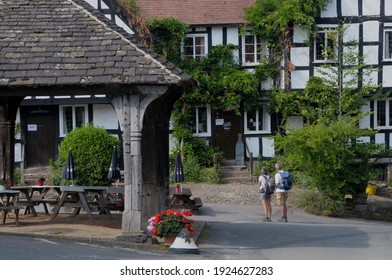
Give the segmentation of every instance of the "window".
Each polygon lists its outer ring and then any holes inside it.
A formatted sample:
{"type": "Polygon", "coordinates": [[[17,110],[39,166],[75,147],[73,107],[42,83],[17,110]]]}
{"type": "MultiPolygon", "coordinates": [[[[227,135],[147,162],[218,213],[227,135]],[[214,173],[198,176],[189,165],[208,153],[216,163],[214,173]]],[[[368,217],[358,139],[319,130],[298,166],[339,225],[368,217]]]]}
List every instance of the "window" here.
{"type": "Polygon", "coordinates": [[[391,60],[392,58],[392,30],[386,30],[384,33],[384,59],[389,60],[391,60]]]}
{"type": "Polygon", "coordinates": [[[337,56],[337,32],[328,30],[329,31],[321,31],[317,32],[315,42],[315,48],[314,46],[315,54],[315,61],[330,62],[335,60],[337,56]]]}
{"type": "Polygon", "coordinates": [[[196,34],[192,34],[194,35],[187,35],[187,36],[184,41],[183,50],[183,56],[188,58],[192,58],[198,61],[205,57],[207,53],[207,35],[203,34],[202,35],[196,34]]]}
{"type": "Polygon", "coordinates": [[[243,61],[244,65],[254,65],[258,63],[266,54],[266,49],[267,49],[266,45],[260,38],[255,35],[249,34],[247,34],[242,37],[243,52],[242,50],[243,56],[243,61]]]}
{"type": "Polygon", "coordinates": [[[244,117],[245,134],[260,133],[270,133],[270,115],[268,114],[267,107],[266,105],[261,106],[258,111],[249,111],[245,112],[244,117]]]}
{"type": "Polygon", "coordinates": [[[193,132],[194,136],[211,136],[211,113],[210,108],[209,106],[205,106],[203,107],[198,107],[193,110],[191,119],[188,123],[189,127],[189,129],[193,132]]]}
{"type": "Polygon", "coordinates": [[[88,122],[87,115],[87,105],[68,105],[66,106],[60,106],[60,136],[64,136],[75,128],[79,127],[88,122]]]}
{"type": "Polygon", "coordinates": [[[389,100],[377,100],[375,103],[375,115],[376,117],[375,122],[375,127],[378,128],[391,128],[392,126],[392,99],[387,99],[389,100]]]}

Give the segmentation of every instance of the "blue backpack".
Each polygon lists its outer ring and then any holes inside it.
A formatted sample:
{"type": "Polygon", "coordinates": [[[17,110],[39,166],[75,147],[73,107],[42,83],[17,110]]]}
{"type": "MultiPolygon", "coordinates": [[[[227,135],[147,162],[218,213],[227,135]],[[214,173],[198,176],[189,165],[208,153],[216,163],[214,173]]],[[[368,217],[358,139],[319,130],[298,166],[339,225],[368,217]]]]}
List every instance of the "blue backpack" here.
{"type": "Polygon", "coordinates": [[[291,177],[289,172],[287,171],[281,171],[280,173],[282,180],[281,184],[280,184],[279,188],[284,190],[286,191],[291,190],[293,185],[291,177]]]}

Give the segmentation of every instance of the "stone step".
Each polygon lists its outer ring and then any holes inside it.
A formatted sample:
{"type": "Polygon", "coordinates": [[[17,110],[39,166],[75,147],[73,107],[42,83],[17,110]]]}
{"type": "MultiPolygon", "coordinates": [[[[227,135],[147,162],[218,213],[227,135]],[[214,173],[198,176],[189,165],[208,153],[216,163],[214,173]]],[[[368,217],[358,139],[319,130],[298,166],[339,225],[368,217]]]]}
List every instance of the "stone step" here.
{"type": "Polygon", "coordinates": [[[36,184],[37,180],[42,177],[47,178],[50,173],[51,173],[50,166],[39,166],[37,167],[33,167],[25,168],[24,171],[24,180],[25,184],[29,185],[33,185],[36,184]]]}
{"type": "Polygon", "coordinates": [[[243,182],[247,182],[252,181],[252,179],[250,175],[246,165],[237,165],[235,164],[235,160],[226,160],[222,163],[221,168],[222,180],[224,183],[243,182]]]}

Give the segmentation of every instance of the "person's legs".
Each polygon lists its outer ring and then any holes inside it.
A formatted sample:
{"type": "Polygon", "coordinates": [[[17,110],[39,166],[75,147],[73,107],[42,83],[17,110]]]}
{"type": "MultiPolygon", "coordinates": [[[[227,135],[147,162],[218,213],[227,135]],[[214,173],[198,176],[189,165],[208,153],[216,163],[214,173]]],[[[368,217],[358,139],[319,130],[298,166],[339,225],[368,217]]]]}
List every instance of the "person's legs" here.
{"type": "Polygon", "coordinates": [[[271,222],[271,216],[272,210],[271,201],[271,197],[265,201],[266,205],[266,209],[267,213],[266,211],[267,215],[266,216],[269,222],[271,222]]]}
{"type": "Polygon", "coordinates": [[[287,197],[288,193],[286,192],[277,192],[276,195],[277,201],[280,208],[281,216],[281,218],[277,220],[279,221],[282,222],[287,222],[287,205],[286,207],[287,197]]]}
{"type": "Polygon", "coordinates": [[[267,202],[265,198],[262,199],[262,204],[264,212],[264,217],[266,217],[262,220],[264,221],[268,221],[268,213],[267,202]]]}

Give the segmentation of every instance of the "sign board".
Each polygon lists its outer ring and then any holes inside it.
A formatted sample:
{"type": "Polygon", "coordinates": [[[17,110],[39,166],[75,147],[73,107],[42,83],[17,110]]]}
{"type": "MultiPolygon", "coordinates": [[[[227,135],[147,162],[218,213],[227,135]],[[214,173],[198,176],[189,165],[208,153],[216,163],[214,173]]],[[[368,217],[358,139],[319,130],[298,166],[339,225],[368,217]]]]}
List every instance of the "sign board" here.
{"type": "Polygon", "coordinates": [[[31,131],[32,132],[37,131],[37,124],[28,124],[27,127],[27,131],[31,131]]]}
{"type": "Polygon", "coordinates": [[[224,123],[224,119],[215,119],[215,124],[218,125],[223,125],[224,123]]]}

